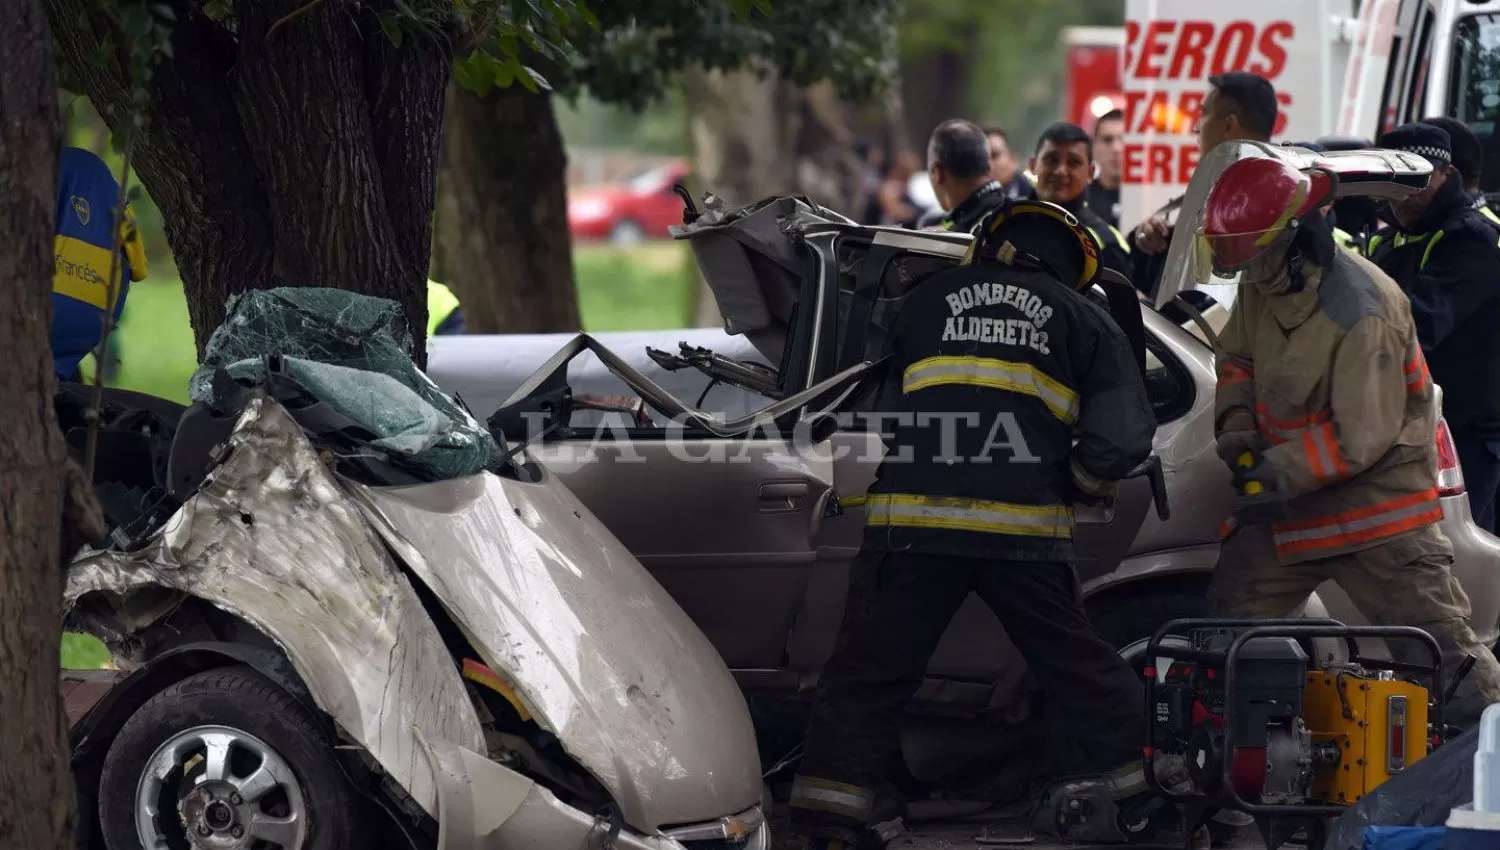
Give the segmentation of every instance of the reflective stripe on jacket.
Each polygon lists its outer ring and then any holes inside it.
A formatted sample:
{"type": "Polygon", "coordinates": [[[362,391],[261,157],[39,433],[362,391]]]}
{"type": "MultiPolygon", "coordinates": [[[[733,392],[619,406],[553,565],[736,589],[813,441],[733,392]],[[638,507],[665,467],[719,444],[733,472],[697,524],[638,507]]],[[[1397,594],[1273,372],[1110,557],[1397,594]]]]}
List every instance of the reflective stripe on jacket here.
{"type": "Polygon", "coordinates": [[[1072,557],[1073,501],[1110,493],[1113,483],[1148,456],[1156,423],[1140,374],[1120,329],[1099,305],[1040,271],[992,262],[946,270],[925,280],[908,295],[891,329],[883,393],[897,424],[885,434],[887,452],[864,504],[866,515],[865,548],[935,555],[1020,560],[1064,561],[1072,557]]]}
{"type": "Polygon", "coordinates": [[[1294,520],[1272,524],[1277,554],[1284,563],[1298,563],[1363,549],[1442,518],[1436,499],[1435,417],[1433,387],[1405,298],[1393,281],[1366,259],[1339,251],[1329,271],[1310,269],[1302,291],[1268,296],[1251,283],[1241,283],[1236,302],[1221,338],[1215,406],[1216,433],[1254,429],[1264,438],[1264,457],[1274,468],[1294,520]]]}

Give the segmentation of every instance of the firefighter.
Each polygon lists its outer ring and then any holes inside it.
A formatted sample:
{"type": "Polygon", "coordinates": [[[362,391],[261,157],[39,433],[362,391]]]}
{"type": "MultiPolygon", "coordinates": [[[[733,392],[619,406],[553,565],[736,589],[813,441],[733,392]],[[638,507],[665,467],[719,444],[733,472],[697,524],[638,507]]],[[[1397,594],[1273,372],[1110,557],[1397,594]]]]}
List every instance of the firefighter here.
{"type": "Polygon", "coordinates": [[[1075,216],[1095,238],[1099,247],[1102,267],[1118,272],[1125,280],[1130,280],[1132,271],[1128,245],[1121,233],[1088,207],[1085,201],[1086,193],[1097,168],[1094,158],[1092,138],[1081,127],[1067,122],[1058,122],[1047,128],[1040,137],[1030,168],[1037,178],[1034,198],[1059,205],[1075,216]]]}
{"type": "Polygon", "coordinates": [[[967,121],[953,119],[940,124],[931,135],[928,146],[928,160],[929,178],[941,207],[946,213],[932,212],[919,221],[920,229],[937,229],[968,233],[973,231],[983,217],[1006,200],[1004,186],[992,176],[989,141],[981,128],[967,121]]]}
{"type": "Polygon", "coordinates": [[[878,842],[867,828],[885,772],[899,755],[898,728],[939,638],[971,590],[989,604],[1048,695],[1049,718],[1068,752],[1057,753],[1064,772],[1097,774],[1101,810],[1145,799],[1140,753],[1144,730],[1141,684],[1116,651],[1091,630],[1071,566],[1074,501],[1106,498],[1116,481],[1148,457],[1156,422],[1139,371],[1131,365],[1122,334],[1105,313],[1082,294],[1097,272],[1097,248],[1073,217],[1055,205],[1022,199],[1002,206],[981,224],[967,264],[930,277],[909,295],[891,331],[882,396],[900,421],[886,440],[888,451],[865,503],[866,524],[861,551],[852,567],[848,602],[836,650],[821,681],[805,743],[805,759],[792,791],[793,833],[785,847],[856,847],[878,842]]]}
{"type": "Polygon", "coordinates": [[[1368,257],[1397,282],[1410,300],[1418,336],[1434,379],[1443,391],[1443,412],[1457,448],[1475,521],[1488,531],[1495,528],[1495,493],[1500,484],[1500,332],[1500,230],[1476,209],[1463,184],[1463,176],[1451,165],[1451,139],[1443,129],[1424,123],[1401,126],[1380,138],[1381,146],[1427,157],[1434,169],[1426,189],[1393,206],[1389,216],[1395,223],[1370,237],[1368,257]]]}
{"type": "MultiPolygon", "coordinates": [[[[1276,92],[1268,80],[1252,73],[1235,71],[1209,77],[1210,89],[1203,101],[1198,124],[1198,140],[1200,155],[1206,155],[1221,142],[1239,140],[1270,142],[1279,113],[1276,92]]],[[[1154,297],[1159,287],[1174,229],[1172,223],[1183,197],[1177,196],[1131,231],[1128,242],[1131,246],[1135,287],[1148,296],[1154,297]]]]}
{"type": "MultiPolygon", "coordinates": [[[[1250,158],[1231,164],[1206,198],[1196,257],[1212,261],[1199,277],[1241,275],[1236,299],[1221,338],[1214,417],[1219,455],[1229,465],[1238,494],[1209,592],[1211,606],[1222,615],[1253,618],[1289,617],[1324,580],[1335,580],[1371,623],[1418,626],[1430,632],[1443,648],[1444,670],[1455,671],[1465,654],[1477,659],[1449,713],[1454,722],[1472,723],[1486,704],[1500,701],[1500,667],[1469,626],[1470,602],[1450,571],[1453,549],[1438,524],[1443,512],[1436,487],[1434,391],[1408,303],[1394,281],[1363,257],[1335,248],[1330,227],[1318,208],[1332,195],[1336,179],[1319,169],[1306,175],[1275,159],[1250,158]]],[[[1390,643],[1399,660],[1424,662],[1421,648],[1404,641],[1390,643]]]]}

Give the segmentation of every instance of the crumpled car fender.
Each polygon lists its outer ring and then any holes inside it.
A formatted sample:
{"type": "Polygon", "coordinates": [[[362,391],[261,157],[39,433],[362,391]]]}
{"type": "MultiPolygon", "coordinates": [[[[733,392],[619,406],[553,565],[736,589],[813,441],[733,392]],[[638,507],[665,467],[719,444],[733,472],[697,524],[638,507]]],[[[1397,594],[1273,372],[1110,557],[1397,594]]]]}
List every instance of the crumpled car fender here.
{"type": "Polygon", "coordinates": [[[249,402],[229,442],[231,452],[203,486],[146,546],[134,552],[93,552],[74,562],[69,571],[64,600],[68,612],[89,592],[125,594],[155,585],[200,598],[250,623],[279,645],[309,689],[314,701],[432,816],[437,817],[440,779],[422,739],[478,753],[487,751],[479,721],[454,662],[409,582],[286,411],[263,394],[249,402]]]}

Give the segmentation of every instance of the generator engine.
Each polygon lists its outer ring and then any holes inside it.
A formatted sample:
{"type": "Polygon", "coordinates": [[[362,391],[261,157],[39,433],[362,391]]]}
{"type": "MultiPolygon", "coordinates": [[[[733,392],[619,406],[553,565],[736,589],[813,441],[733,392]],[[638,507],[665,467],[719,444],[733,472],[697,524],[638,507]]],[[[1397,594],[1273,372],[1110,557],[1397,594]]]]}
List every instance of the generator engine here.
{"type": "MultiPolygon", "coordinates": [[[[1429,704],[1442,674],[1437,645],[1425,632],[1388,627],[1348,627],[1333,621],[1183,621],[1177,624],[1201,626],[1187,629],[1187,647],[1159,648],[1166,626],[1147,650],[1165,669],[1150,666],[1145,670],[1151,729],[1146,751],[1148,764],[1168,753],[1182,757],[1196,793],[1173,793],[1156,788],[1161,797],[1207,809],[1234,809],[1256,816],[1258,821],[1332,817],[1426,755],[1439,740],[1429,725],[1429,704]],[[1434,657],[1432,669],[1358,657],[1353,638],[1369,631],[1403,633],[1381,636],[1425,639],[1434,657]],[[1301,641],[1314,637],[1344,637],[1351,649],[1349,662],[1319,664],[1310,658],[1301,641]],[[1397,674],[1422,672],[1432,688],[1397,674]]],[[[1441,703],[1432,706],[1440,722],[1441,703]]]]}

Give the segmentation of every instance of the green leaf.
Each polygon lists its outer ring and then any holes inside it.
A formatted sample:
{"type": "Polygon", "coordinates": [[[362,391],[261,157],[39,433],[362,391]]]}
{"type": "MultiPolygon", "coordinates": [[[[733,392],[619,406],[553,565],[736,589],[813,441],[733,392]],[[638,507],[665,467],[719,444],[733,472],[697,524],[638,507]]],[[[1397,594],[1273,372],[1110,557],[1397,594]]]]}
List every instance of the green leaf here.
{"type": "Polygon", "coordinates": [[[489,65],[494,64],[494,59],[476,51],[466,58],[454,61],[454,79],[463,87],[482,97],[488,94],[494,86],[494,74],[489,65]]]}
{"type": "Polygon", "coordinates": [[[403,34],[395,12],[386,10],[374,13],[381,30],[391,43],[397,48],[401,47],[403,34]]]}
{"type": "Polygon", "coordinates": [[[232,15],[232,9],[228,0],[207,0],[202,8],[203,14],[212,20],[219,23],[229,19],[232,15]]]}
{"type": "Polygon", "coordinates": [[[153,27],[153,23],[150,12],[142,6],[129,6],[120,10],[120,25],[125,36],[132,41],[140,41],[145,39],[150,33],[153,27]]]}
{"type": "Polygon", "coordinates": [[[534,93],[540,90],[552,91],[552,86],[542,74],[529,66],[523,66],[521,77],[523,83],[530,91],[534,93]]]}

